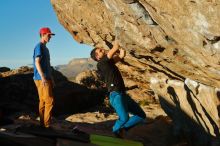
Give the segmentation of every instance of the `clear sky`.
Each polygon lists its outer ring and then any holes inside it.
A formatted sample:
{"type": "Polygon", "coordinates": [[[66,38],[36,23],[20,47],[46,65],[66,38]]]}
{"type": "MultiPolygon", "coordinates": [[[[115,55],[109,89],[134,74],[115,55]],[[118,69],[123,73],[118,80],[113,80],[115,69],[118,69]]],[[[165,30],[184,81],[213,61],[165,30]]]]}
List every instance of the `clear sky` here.
{"type": "Polygon", "coordinates": [[[39,29],[42,27],[50,27],[52,31],[56,34],[50,41],[47,45],[50,51],[51,58],[51,62],[52,66],[67,64],[71,59],[76,58],[83,58],[88,57],[92,47],[87,45],[83,45],[76,42],[72,37],[68,31],[60,24],[58,20],[51,4],[50,5],[50,0],[0,0],[0,34],[0,67],[4,66],[12,68],[18,68],[18,67],[32,64],[33,49],[40,39],[39,36],[39,29]]]}

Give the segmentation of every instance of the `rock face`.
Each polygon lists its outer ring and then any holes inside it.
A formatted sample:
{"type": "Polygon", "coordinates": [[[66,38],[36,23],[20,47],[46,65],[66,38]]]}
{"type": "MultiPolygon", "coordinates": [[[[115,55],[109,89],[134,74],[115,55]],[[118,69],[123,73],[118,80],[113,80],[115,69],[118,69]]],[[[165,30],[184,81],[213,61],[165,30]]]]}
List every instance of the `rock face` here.
{"type": "Polygon", "coordinates": [[[161,106],[164,110],[171,118],[173,121],[173,134],[178,137],[181,132],[190,139],[195,138],[192,141],[192,145],[214,145],[216,139],[214,138],[219,137],[219,123],[220,125],[219,116],[219,111],[218,113],[219,105],[219,100],[218,102],[219,94],[219,90],[203,84],[194,81],[187,78],[184,83],[176,80],[167,80],[155,78],[151,78],[151,87],[157,94],[160,101],[161,106]],[[210,143],[210,139],[213,138],[213,142],[210,143]]]}
{"type": "MultiPolygon", "coordinates": [[[[201,137],[197,136],[201,141],[205,139],[210,142],[209,136],[219,137],[219,127],[220,99],[218,91],[220,87],[220,22],[219,18],[220,10],[220,2],[216,0],[159,0],[89,0],[85,1],[79,0],[51,0],[52,4],[60,22],[71,34],[76,41],[94,46],[101,47],[108,49],[112,47],[112,41],[118,37],[121,47],[127,50],[127,55],[123,63],[118,65],[126,82],[126,85],[137,86],[136,92],[143,97],[147,96],[152,98],[157,93],[160,100],[167,102],[173,106],[175,110],[184,112],[192,123],[196,123],[200,126],[191,126],[195,124],[187,124],[197,131],[204,131],[201,137]],[[175,80],[176,86],[168,85],[175,80]],[[159,81],[154,84],[155,78],[159,81]]],[[[166,111],[167,107],[164,109],[173,119],[175,123],[177,117],[175,112],[166,111]]],[[[186,119],[186,116],[182,116],[186,119]]]]}
{"type": "Polygon", "coordinates": [[[1,92],[0,101],[0,107],[7,110],[10,114],[10,112],[15,112],[27,110],[34,111],[37,109],[37,105],[38,101],[37,94],[33,80],[33,69],[26,67],[22,67],[16,70],[13,70],[1,73],[0,74],[3,77],[0,77],[0,94],[1,92]]]}
{"type": "Polygon", "coordinates": [[[104,84],[101,79],[99,75],[96,71],[92,70],[88,70],[83,72],[82,72],[77,75],[76,78],[76,83],[87,86],[87,87],[95,89],[102,89],[104,85],[104,84]]]}

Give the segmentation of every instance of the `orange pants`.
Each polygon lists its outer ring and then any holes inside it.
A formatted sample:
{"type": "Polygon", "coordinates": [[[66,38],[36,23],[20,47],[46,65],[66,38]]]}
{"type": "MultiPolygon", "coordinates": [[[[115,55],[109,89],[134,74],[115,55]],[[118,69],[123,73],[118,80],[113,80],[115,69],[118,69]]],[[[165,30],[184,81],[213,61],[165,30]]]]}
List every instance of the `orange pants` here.
{"type": "Polygon", "coordinates": [[[52,114],[52,109],[54,105],[54,97],[52,91],[52,81],[50,80],[48,80],[48,82],[44,87],[41,80],[34,80],[36,86],[38,91],[39,99],[39,108],[40,122],[41,126],[48,127],[50,126],[52,114]]]}

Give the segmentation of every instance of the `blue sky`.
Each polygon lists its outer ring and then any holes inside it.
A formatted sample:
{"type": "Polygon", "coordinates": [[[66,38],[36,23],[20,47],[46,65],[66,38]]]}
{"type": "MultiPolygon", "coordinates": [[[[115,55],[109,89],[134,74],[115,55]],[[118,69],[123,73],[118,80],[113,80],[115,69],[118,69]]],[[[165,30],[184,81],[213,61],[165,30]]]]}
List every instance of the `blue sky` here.
{"type": "Polygon", "coordinates": [[[50,27],[52,31],[56,34],[50,41],[47,45],[50,51],[51,58],[51,62],[52,66],[63,64],[67,64],[71,59],[76,58],[83,58],[88,57],[92,47],[87,45],[83,45],[76,42],[72,37],[68,31],[60,24],[58,20],[51,4],[50,5],[50,0],[0,0],[0,14],[1,18],[0,25],[0,33],[1,31],[0,40],[0,67],[5,66],[12,68],[16,68],[27,65],[32,64],[33,49],[40,39],[39,36],[39,29],[42,27],[50,27]]]}

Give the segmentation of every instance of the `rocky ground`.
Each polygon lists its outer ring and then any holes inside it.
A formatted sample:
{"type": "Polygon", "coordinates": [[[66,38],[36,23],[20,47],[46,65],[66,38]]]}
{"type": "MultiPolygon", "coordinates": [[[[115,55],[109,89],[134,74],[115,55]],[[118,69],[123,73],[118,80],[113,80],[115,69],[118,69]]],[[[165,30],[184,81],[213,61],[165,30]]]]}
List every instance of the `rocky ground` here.
{"type": "MultiPolygon", "coordinates": [[[[146,146],[185,146],[190,145],[190,142],[207,141],[205,145],[219,146],[218,138],[211,137],[212,143],[203,137],[204,130],[195,123],[189,118],[190,116],[181,111],[179,108],[185,105],[191,105],[193,114],[197,117],[204,118],[201,114],[200,109],[195,107],[197,105],[204,107],[211,107],[216,110],[209,99],[203,92],[194,94],[193,90],[188,90],[186,97],[184,92],[180,92],[182,87],[186,87],[191,88],[189,80],[187,85],[175,87],[175,91],[171,86],[167,87],[159,84],[152,86],[160,92],[166,89],[169,94],[166,96],[170,97],[171,101],[167,102],[161,98],[163,96],[155,96],[153,90],[144,90],[141,93],[139,86],[135,86],[134,82],[130,81],[125,78],[126,86],[128,89],[128,94],[142,106],[147,116],[146,122],[131,129],[126,133],[125,138],[142,142],[146,146]],[[199,101],[190,100],[193,97],[202,101],[204,101],[199,104],[194,104],[199,101]],[[167,113],[172,120],[165,114],[164,109],[167,113]],[[187,122],[194,125],[187,125],[187,122]],[[174,101],[176,105],[171,104],[174,101]],[[191,129],[193,134],[189,133],[191,129]],[[177,129],[180,125],[182,128],[177,129]],[[187,102],[182,100],[189,100],[187,102]]],[[[54,108],[54,115],[52,127],[55,129],[60,129],[70,131],[76,125],[79,129],[88,133],[113,136],[111,129],[117,117],[113,110],[109,105],[106,99],[104,100],[105,95],[102,88],[103,84],[95,73],[91,71],[82,73],[78,75],[77,82],[69,82],[60,72],[54,71],[56,86],[54,90],[56,105],[54,108]]],[[[0,82],[0,125],[4,124],[2,119],[9,118],[13,120],[15,124],[8,125],[5,127],[1,126],[1,128],[9,128],[13,130],[20,125],[40,124],[37,112],[38,102],[38,98],[35,86],[33,82],[33,69],[26,67],[22,67],[17,70],[6,71],[1,73],[0,82]]],[[[207,91],[212,92],[213,91],[203,85],[199,85],[198,90],[207,91]]],[[[211,125],[217,134],[217,127],[207,113],[205,115],[212,122],[211,125]]],[[[172,81],[165,81],[170,84],[181,85],[180,83],[172,81]]],[[[196,146],[193,142],[190,146],[196,146]]],[[[199,142],[198,146],[202,146],[199,142]]],[[[201,110],[205,112],[204,108],[201,110]]]]}
{"type": "MultiPolygon", "coordinates": [[[[147,115],[147,119],[145,123],[138,125],[132,129],[129,130],[125,135],[125,139],[128,139],[142,142],[146,146],[162,146],[166,145],[173,146],[171,145],[179,146],[188,145],[183,141],[176,141],[175,137],[172,136],[172,126],[171,121],[166,115],[158,104],[149,104],[142,107],[147,115]]],[[[111,131],[112,125],[113,127],[114,122],[117,118],[117,116],[111,108],[102,106],[97,106],[86,111],[79,113],[71,115],[64,115],[56,117],[53,117],[53,122],[52,126],[54,129],[65,130],[70,131],[75,125],[81,130],[93,134],[98,134],[110,136],[114,136],[111,131]]],[[[36,113],[16,113],[18,114],[11,115],[10,118],[13,118],[15,122],[13,125],[6,126],[6,127],[15,128],[19,125],[39,124],[39,118],[36,113]]]]}

